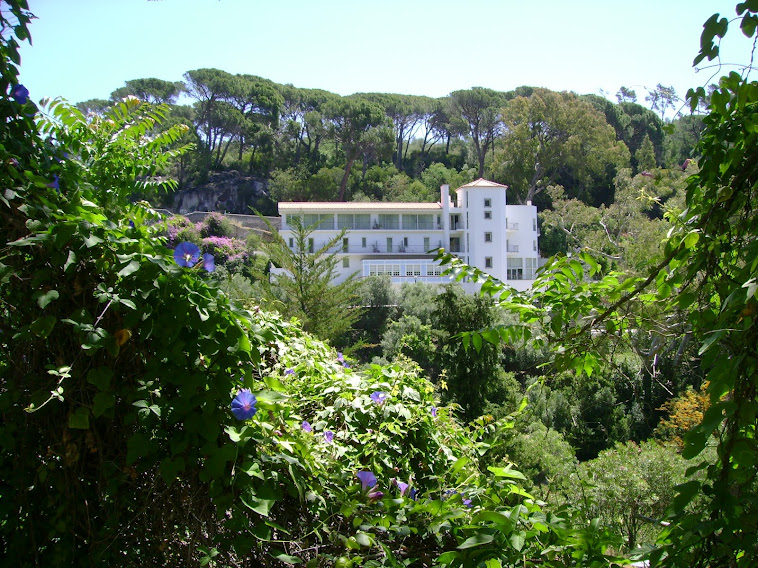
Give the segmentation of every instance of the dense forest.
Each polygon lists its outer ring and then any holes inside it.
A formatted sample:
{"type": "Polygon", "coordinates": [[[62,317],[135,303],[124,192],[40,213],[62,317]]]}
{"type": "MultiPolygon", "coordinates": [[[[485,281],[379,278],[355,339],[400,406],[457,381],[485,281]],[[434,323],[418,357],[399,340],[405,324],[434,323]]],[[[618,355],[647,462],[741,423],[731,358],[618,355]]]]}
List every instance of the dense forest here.
{"type": "MultiPolygon", "coordinates": [[[[0,555],[20,566],[141,566],[470,567],[611,567],[642,560],[655,567],[753,567],[758,560],[757,368],[758,252],[755,220],[758,142],[758,84],[731,72],[712,87],[688,92],[685,115],[672,89],[659,85],[638,105],[636,92],[621,86],[617,101],[524,87],[506,94],[475,87],[441,99],[391,94],[336,95],[208,69],[187,72],[184,83],[131,79],[107,101],[40,101],[18,82],[18,43],[28,40],[32,15],[25,0],[12,0],[1,13],[0,160],[0,555]],[[289,246],[274,231],[247,234],[217,211],[196,224],[181,216],[165,218],[153,209],[223,172],[262,183],[268,190],[234,201],[267,214],[279,200],[436,200],[440,183],[456,186],[482,175],[508,184],[512,202],[534,201],[540,207],[541,253],[549,257],[532,290],[520,294],[441,250],[437,256],[453,277],[481,281],[481,295],[417,284],[393,288],[387,278],[350,279],[334,287],[335,247],[310,252],[305,244],[313,227],[296,225],[297,246],[289,246]],[[272,264],[287,270],[273,277],[272,264]]],[[[698,61],[718,58],[718,40],[728,32],[756,35],[758,6],[739,4],[738,32],[716,15],[705,24],[698,61]]]]}
{"type": "Polygon", "coordinates": [[[173,166],[179,191],[206,182],[213,172],[230,171],[262,181],[269,190],[265,195],[248,195],[217,207],[232,212],[249,213],[250,206],[274,215],[277,201],[343,201],[347,200],[436,201],[441,182],[456,187],[482,176],[509,185],[511,202],[521,203],[531,199],[542,208],[552,204],[546,188],[561,185],[567,198],[576,198],[593,207],[614,202],[614,179],[620,170],[630,167],[632,175],[658,167],[676,168],[693,156],[702,126],[702,114],[689,111],[673,89],[660,84],[652,91],[639,94],[651,108],[638,103],[636,91],[621,86],[615,103],[601,97],[526,87],[503,93],[480,87],[456,91],[442,98],[384,93],[360,93],[343,97],[330,92],[279,84],[254,75],[233,75],[218,69],[200,69],[186,72],[183,82],[171,82],[153,78],[128,80],[106,100],[93,99],[77,104],[85,113],[98,113],[127,96],[170,106],[164,128],[179,123],[190,127],[184,139],[196,148],[173,166]]]}

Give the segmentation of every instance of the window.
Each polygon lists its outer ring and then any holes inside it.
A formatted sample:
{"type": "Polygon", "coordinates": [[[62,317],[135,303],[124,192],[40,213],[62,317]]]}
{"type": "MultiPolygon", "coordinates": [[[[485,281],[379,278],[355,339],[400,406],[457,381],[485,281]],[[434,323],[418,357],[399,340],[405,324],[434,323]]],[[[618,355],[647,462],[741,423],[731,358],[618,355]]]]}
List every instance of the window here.
{"type": "Polygon", "coordinates": [[[378,214],[378,228],[389,229],[399,229],[399,214],[378,214]]]}
{"type": "Polygon", "coordinates": [[[491,207],[491,199],[489,198],[485,198],[484,201],[484,207],[491,207]]]}
{"type": "Polygon", "coordinates": [[[533,251],[537,251],[537,241],[535,240],[533,240],[533,251]]]}
{"type": "Polygon", "coordinates": [[[507,279],[512,280],[520,280],[524,279],[523,262],[524,259],[520,258],[507,258],[507,279]]]}
{"type": "Polygon", "coordinates": [[[370,264],[369,267],[369,275],[371,276],[382,275],[386,274],[392,276],[400,276],[400,264],[370,264]]]}
{"type": "Polygon", "coordinates": [[[536,218],[533,218],[533,231],[537,231],[537,222],[536,218]]]}
{"type": "Polygon", "coordinates": [[[349,268],[349,259],[350,258],[346,257],[342,259],[342,264],[343,268],[349,268]]]}
{"type": "Polygon", "coordinates": [[[403,229],[416,230],[428,230],[433,229],[433,223],[434,219],[433,215],[402,214],[402,225],[403,229]]]}
{"type": "Polygon", "coordinates": [[[349,241],[348,238],[343,238],[342,241],[342,252],[348,252],[349,245],[349,241]]]}
{"type": "Polygon", "coordinates": [[[337,229],[370,229],[370,214],[338,214],[337,219],[337,229]]]}
{"type": "Polygon", "coordinates": [[[431,265],[427,265],[427,275],[430,276],[441,276],[442,269],[440,265],[436,264],[429,264],[431,265]]]}
{"type": "Polygon", "coordinates": [[[492,268],[493,266],[493,262],[492,257],[485,257],[485,268],[492,268]]]}
{"type": "Polygon", "coordinates": [[[386,251],[388,252],[392,252],[393,241],[391,237],[388,237],[386,240],[386,251]]]}
{"type": "Polygon", "coordinates": [[[419,264],[410,264],[406,266],[406,275],[409,276],[416,277],[421,276],[421,265],[419,264]]]}
{"type": "Polygon", "coordinates": [[[367,246],[367,241],[366,237],[362,237],[362,248],[366,248],[367,246]]]}
{"type": "Polygon", "coordinates": [[[488,220],[492,219],[492,211],[484,211],[484,219],[488,220]]]}
{"type": "Polygon", "coordinates": [[[524,278],[530,280],[534,279],[537,266],[537,258],[525,258],[525,265],[524,278]]]}
{"type": "Polygon", "coordinates": [[[291,236],[289,239],[289,248],[294,248],[294,240],[291,236]]]}
{"type": "Polygon", "coordinates": [[[428,237],[424,237],[423,244],[424,251],[422,252],[428,252],[430,249],[430,238],[428,237]]]}
{"type": "Polygon", "coordinates": [[[492,233],[490,232],[485,232],[484,235],[484,241],[488,243],[492,242],[492,233]]]}
{"type": "Polygon", "coordinates": [[[309,238],[308,241],[308,252],[310,253],[314,253],[314,240],[313,238],[309,238]]]}
{"type": "Polygon", "coordinates": [[[303,227],[321,230],[329,230],[334,229],[334,214],[303,214],[303,227]]]}

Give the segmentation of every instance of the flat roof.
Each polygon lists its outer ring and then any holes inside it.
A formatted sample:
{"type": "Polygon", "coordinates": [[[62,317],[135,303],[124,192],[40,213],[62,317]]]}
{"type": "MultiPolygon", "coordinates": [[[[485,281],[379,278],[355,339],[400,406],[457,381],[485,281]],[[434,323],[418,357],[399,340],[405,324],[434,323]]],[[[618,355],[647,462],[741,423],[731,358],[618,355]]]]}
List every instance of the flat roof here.
{"type": "Polygon", "coordinates": [[[318,210],[343,211],[357,211],[362,210],[369,211],[390,210],[394,211],[411,210],[422,210],[437,211],[442,209],[441,203],[412,203],[390,202],[280,202],[278,205],[279,210],[292,211],[318,210]]]}

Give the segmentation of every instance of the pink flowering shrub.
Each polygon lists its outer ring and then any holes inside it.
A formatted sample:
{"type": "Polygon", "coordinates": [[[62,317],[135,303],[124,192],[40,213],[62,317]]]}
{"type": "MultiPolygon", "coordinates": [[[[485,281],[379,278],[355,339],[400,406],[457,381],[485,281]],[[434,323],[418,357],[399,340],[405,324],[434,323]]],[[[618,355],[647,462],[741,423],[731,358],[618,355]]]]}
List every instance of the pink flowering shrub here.
{"type": "Polygon", "coordinates": [[[201,237],[197,225],[193,223],[188,219],[180,215],[177,215],[170,218],[166,221],[166,235],[168,238],[167,246],[174,249],[176,245],[182,242],[191,242],[199,246],[201,243],[201,237]]]}
{"type": "Polygon", "coordinates": [[[227,265],[231,263],[239,263],[244,262],[247,258],[247,253],[245,241],[230,237],[209,236],[202,239],[201,244],[201,248],[204,252],[212,254],[219,265],[227,265]]]}

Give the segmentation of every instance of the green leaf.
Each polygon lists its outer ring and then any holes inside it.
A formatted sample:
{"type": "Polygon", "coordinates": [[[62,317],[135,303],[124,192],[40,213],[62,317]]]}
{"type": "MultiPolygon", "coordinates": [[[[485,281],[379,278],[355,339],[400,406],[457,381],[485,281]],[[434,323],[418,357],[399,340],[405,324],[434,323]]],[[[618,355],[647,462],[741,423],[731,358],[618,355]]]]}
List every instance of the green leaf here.
{"type": "Polygon", "coordinates": [[[244,505],[262,516],[267,517],[276,502],[276,497],[273,491],[268,486],[264,485],[255,492],[251,489],[247,496],[243,495],[240,497],[244,505]]]}
{"type": "Polygon", "coordinates": [[[302,563],[303,561],[302,559],[296,556],[289,555],[281,551],[275,549],[270,552],[270,556],[277,560],[286,564],[294,565],[302,563]]]}
{"type": "Polygon", "coordinates": [[[492,466],[488,466],[488,470],[498,477],[511,478],[516,479],[520,479],[525,480],[526,478],[522,473],[518,471],[513,469],[509,466],[505,468],[496,467],[492,466]]]}
{"type": "Polygon", "coordinates": [[[47,338],[50,334],[58,319],[54,316],[45,316],[34,321],[30,326],[31,332],[38,337],[43,338],[47,338]]]}
{"type": "Polygon", "coordinates": [[[496,533],[496,531],[488,529],[483,529],[478,531],[472,536],[467,539],[456,548],[461,549],[465,549],[477,547],[492,542],[496,533]]]}
{"type": "Polygon", "coordinates": [[[111,369],[104,366],[96,367],[89,370],[86,378],[89,383],[95,385],[100,391],[107,390],[110,386],[110,382],[113,374],[111,369]]]}
{"type": "Polygon", "coordinates": [[[520,551],[522,550],[525,544],[525,537],[527,535],[523,532],[518,532],[520,533],[515,533],[510,536],[509,541],[515,550],[520,551]]]}
{"type": "Polygon", "coordinates": [[[99,392],[95,394],[93,401],[93,414],[95,418],[99,417],[106,413],[107,411],[115,406],[115,394],[108,392],[99,392]]]}
{"type": "Polygon", "coordinates": [[[88,235],[84,240],[85,245],[89,248],[91,248],[103,242],[103,241],[104,240],[99,237],[92,235],[88,235]]]}
{"type": "Polygon", "coordinates": [[[59,298],[59,293],[55,290],[50,290],[46,292],[38,295],[37,302],[41,309],[44,309],[50,302],[59,298]]]}
{"type": "Polygon", "coordinates": [[[79,407],[73,412],[69,416],[68,423],[68,427],[72,429],[89,429],[89,410],[84,407],[79,407]]]}
{"type": "Polygon", "coordinates": [[[140,263],[135,260],[130,261],[125,267],[120,270],[117,274],[118,277],[124,277],[128,276],[132,274],[140,269],[140,263]]]}
{"type": "Polygon", "coordinates": [[[286,392],[286,388],[276,377],[268,376],[263,379],[266,386],[274,391],[281,392],[286,392]]]}

